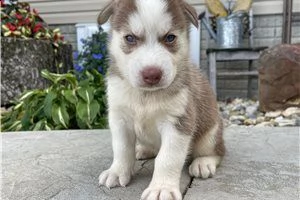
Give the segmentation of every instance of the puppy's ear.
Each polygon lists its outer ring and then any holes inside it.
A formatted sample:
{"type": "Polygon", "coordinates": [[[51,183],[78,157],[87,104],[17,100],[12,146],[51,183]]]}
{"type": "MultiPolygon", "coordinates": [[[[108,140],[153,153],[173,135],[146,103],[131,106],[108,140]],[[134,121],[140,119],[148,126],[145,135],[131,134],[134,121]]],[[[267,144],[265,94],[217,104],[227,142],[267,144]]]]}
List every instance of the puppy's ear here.
{"type": "Polygon", "coordinates": [[[198,20],[197,13],[194,7],[193,7],[187,3],[183,1],[184,13],[191,23],[197,28],[198,28],[199,24],[198,20]]]}
{"type": "Polygon", "coordinates": [[[98,24],[101,25],[108,21],[108,20],[113,13],[114,9],[115,2],[116,1],[112,0],[109,4],[104,7],[99,14],[97,20],[98,24]]]}

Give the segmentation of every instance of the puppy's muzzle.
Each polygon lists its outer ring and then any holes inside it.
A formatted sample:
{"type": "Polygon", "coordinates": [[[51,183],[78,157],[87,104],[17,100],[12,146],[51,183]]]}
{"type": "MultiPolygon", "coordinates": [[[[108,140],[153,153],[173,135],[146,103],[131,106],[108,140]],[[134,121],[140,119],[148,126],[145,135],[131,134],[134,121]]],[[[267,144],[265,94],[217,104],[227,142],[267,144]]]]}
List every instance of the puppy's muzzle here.
{"type": "Polygon", "coordinates": [[[147,67],[141,71],[141,74],[143,81],[146,85],[151,86],[155,85],[159,83],[162,77],[162,70],[157,67],[151,66],[149,67],[147,67]]]}

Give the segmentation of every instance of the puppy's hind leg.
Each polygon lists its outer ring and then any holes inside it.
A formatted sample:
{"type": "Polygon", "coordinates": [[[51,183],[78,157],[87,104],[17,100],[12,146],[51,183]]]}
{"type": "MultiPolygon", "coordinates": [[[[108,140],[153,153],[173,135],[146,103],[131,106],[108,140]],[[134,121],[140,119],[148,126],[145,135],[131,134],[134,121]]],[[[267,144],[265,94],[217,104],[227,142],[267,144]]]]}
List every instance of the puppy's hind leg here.
{"type": "Polygon", "coordinates": [[[141,160],[150,159],[156,157],[157,153],[158,153],[158,149],[155,148],[150,145],[146,145],[139,142],[137,142],[136,147],[136,158],[137,160],[141,160]]]}
{"type": "Polygon", "coordinates": [[[205,179],[213,176],[216,172],[216,168],[220,165],[222,158],[225,154],[225,150],[224,143],[222,137],[222,123],[220,122],[214,126],[206,133],[203,136],[196,140],[193,149],[193,161],[189,167],[189,174],[194,177],[197,177],[205,179]]]}

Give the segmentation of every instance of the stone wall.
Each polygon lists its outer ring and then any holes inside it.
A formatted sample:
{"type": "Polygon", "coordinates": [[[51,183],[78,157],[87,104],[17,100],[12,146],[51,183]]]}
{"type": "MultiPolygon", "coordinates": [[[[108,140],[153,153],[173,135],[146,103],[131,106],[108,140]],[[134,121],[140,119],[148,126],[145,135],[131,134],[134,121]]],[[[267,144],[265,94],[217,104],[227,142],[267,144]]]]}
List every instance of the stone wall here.
{"type": "MultiPolygon", "coordinates": [[[[254,28],[253,33],[253,40],[254,46],[266,46],[271,47],[281,43],[282,25],[282,15],[278,14],[279,15],[258,15],[254,16],[253,25],[254,28]]],[[[230,97],[247,97],[247,81],[248,77],[222,77],[218,76],[217,83],[218,99],[224,99],[230,97]]],[[[206,49],[211,46],[214,42],[210,40],[207,32],[203,26],[201,28],[201,67],[204,72],[208,73],[207,62],[206,49]]],[[[247,62],[240,61],[236,62],[218,63],[217,67],[219,71],[229,71],[236,70],[238,71],[247,70],[248,68],[247,62]]],[[[300,43],[300,22],[295,20],[292,24],[292,43],[300,43]]],[[[256,99],[258,96],[258,80],[259,79],[255,78],[252,85],[252,98],[256,99]]],[[[254,65],[255,69],[260,64],[255,60],[254,65]]]]}
{"type": "Polygon", "coordinates": [[[52,72],[58,72],[63,73],[73,68],[72,55],[72,49],[71,45],[61,45],[58,51],[58,55],[55,57],[53,46],[50,41],[37,40],[31,39],[25,40],[6,37],[2,37],[1,40],[1,105],[7,105],[24,91],[34,89],[47,87],[45,79],[41,77],[41,70],[46,69],[52,72]],[[56,68],[56,63],[61,63],[63,64],[61,68],[56,68]]]}

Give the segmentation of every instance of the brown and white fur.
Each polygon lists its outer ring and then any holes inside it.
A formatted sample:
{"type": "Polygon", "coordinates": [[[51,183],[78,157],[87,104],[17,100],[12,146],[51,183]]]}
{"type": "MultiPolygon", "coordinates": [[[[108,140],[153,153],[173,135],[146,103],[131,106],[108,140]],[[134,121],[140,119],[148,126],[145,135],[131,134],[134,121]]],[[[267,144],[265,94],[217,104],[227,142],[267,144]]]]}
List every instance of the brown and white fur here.
{"type": "Polygon", "coordinates": [[[112,136],[112,143],[114,159],[110,168],[102,172],[99,178],[99,184],[109,188],[117,186],[126,186],[130,181],[136,159],[146,159],[156,156],[153,177],[148,187],[143,193],[141,199],[146,200],[166,200],[173,199],[178,200],[182,199],[179,187],[181,172],[187,157],[194,159],[189,167],[189,174],[194,177],[207,178],[214,175],[217,167],[220,163],[225,151],[222,135],[222,121],[219,115],[215,97],[206,79],[191,62],[189,56],[189,43],[188,32],[190,23],[198,27],[197,15],[194,9],[182,0],[114,0],[103,9],[98,18],[98,23],[103,25],[110,17],[111,29],[109,46],[111,63],[107,79],[107,90],[109,109],[109,123],[112,136]]]}

